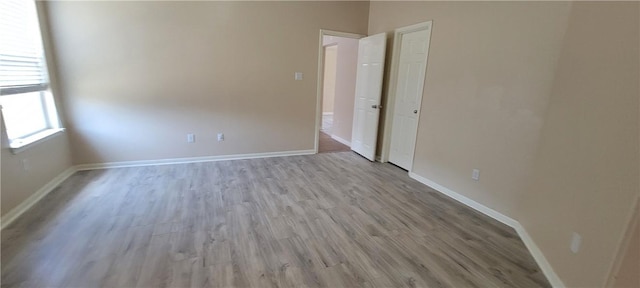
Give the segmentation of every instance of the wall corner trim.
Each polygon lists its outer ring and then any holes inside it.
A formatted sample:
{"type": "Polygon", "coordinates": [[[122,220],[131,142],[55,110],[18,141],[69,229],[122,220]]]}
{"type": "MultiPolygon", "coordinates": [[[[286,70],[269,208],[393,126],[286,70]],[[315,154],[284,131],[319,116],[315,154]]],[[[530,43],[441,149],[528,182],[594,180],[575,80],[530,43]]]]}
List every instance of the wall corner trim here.
{"type": "Polygon", "coordinates": [[[4,229],[17,219],[21,215],[31,208],[35,204],[56,188],[63,182],[77,171],[76,166],[71,166],[43,186],[30,196],[8,212],[0,219],[1,224],[0,229],[4,229]]]}
{"type": "Polygon", "coordinates": [[[535,243],[525,229],[518,221],[479,203],[465,196],[435,182],[413,172],[409,172],[409,176],[415,180],[434,189],[434,190],[443,194],[467,206],[492,218],[510,227],[514,228],[540,268],[550,283],[553,287],[562,288],[566,287],[562,281],[555,272],[540,249],[535,243]]]}

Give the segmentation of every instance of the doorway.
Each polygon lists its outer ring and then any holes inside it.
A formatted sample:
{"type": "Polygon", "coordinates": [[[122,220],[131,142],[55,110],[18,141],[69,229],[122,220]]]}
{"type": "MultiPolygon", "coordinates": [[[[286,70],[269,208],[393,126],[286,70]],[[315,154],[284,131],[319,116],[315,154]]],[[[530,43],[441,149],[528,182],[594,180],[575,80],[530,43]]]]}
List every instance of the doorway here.
{"type": "Polygon", "coordinates": [[[351,151],[351,137],[353,118],[358,48],[358,39],[362,37],[361,35],[321,30],[321,48],[319,58],[319,88],[317,124],[316,149],[317,153],[351,151]]]}

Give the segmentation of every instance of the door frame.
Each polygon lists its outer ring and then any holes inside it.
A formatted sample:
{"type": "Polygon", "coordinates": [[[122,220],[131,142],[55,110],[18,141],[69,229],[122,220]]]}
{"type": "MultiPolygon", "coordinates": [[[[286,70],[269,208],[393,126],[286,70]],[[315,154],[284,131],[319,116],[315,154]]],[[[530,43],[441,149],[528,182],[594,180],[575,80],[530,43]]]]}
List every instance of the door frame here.
{"type": "Polygon", "coordinates": [[[354,33],[342,32],[324,29],[320,29],[318,47],[318,62],[317,85],[316,108],[315,134],[314,149],[314,154],[318,154],[320,131],[322,123],[322,105],[323,101],[324,67],[324,55],[323,36],[332,36],[356,39],[360,39],[366,37],[366,35],[363,35],[354,33]]]}
{"type": "MultiPolygon", "coordinates": [[[[386,98],[384,103],[385,107],[385,119],[383,131],[383,138],[380,158],[380,162],[388,162],[391,143],[391,136],[393,124],[393,116],[395,108],[396,93],[400,58],[400,50],[402,42],[402,35],[422,30],[433,29],[432,20],[428,21],[400,28],[394,30],[393,51],[391,60],[391,64],[386,98]]],[[[428,57],[431,44],[431,41],[429,40],[429,45],[427,52],[427,70],[428,68],[428,57]]],[[[419,103],[421,107],[422,97],[420,97],[419,103]]],[[[420,117],[420,112],[417,117],[418,124],[420,117]]],[[[429,39],[431,39],[431,30],[429,33],[429,39]]],[[[426,70],[425,72],[425,86],[426,84],[426,70]]],[[[412,172],[412,167],[408,170],[412,172]]],[[[414,157],[415,155],[415,147],[414,149],[414,157]]]]}

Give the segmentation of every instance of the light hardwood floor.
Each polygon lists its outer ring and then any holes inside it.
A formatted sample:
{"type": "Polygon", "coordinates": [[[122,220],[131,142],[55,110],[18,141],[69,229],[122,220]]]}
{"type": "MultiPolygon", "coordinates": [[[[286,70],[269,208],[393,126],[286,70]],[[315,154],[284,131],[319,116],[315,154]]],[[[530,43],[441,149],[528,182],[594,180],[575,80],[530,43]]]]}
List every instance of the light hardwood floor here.
{"type": "Polygon", "coordinates": [[[2,232],[2,287],[57,287],[209,287],[546,287],[550,286],[514,230],[458,203],[409,178],[404,171],[390,164],[372,163],[351,152],[341,152],[316,155],[86,171],[76,173],[2,232]]]}
{"type": "Polygon", "coordinates": [[[351,151],[350,147],[335,140],[329,135],[323,132],[320,132],[319,136],[319,140],[318,153],[329,153],[340,152],[351,151]]]}

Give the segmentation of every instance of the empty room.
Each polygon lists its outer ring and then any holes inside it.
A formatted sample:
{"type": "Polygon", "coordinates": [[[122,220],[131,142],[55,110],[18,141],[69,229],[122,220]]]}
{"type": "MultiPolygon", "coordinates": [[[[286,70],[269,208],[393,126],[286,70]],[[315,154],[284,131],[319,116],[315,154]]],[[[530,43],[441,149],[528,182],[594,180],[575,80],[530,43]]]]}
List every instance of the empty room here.
{"type": "Polygon", "coordinates": [[[1,287],[640,287],[640,2],[344,1],[56,1],[4,0],[0,1],[1,209],[1,287]]]}

